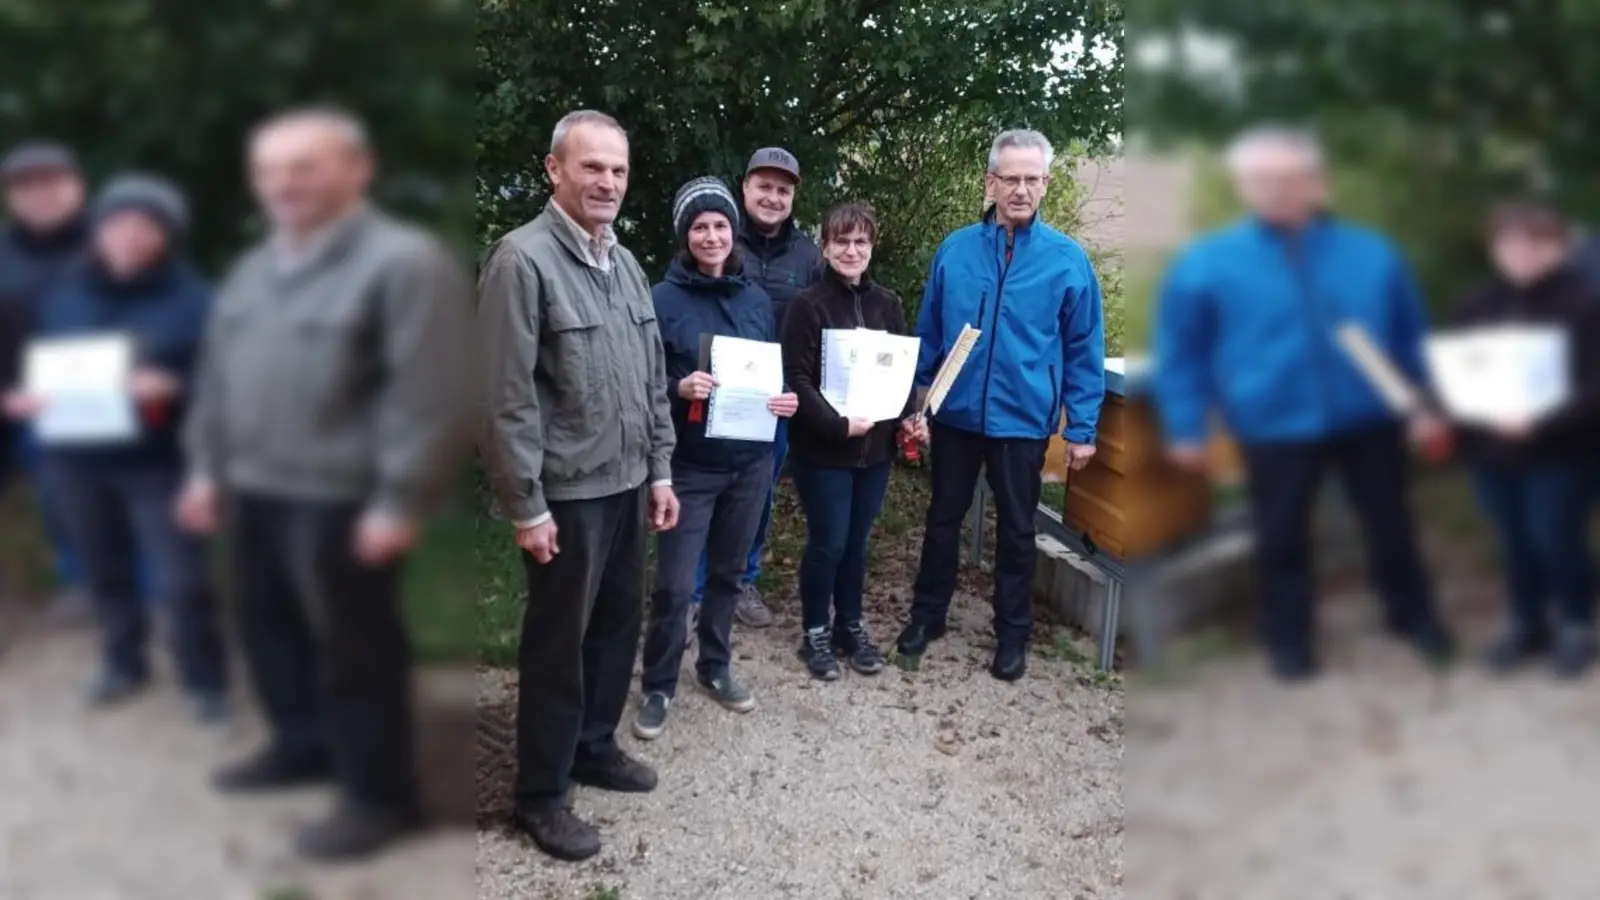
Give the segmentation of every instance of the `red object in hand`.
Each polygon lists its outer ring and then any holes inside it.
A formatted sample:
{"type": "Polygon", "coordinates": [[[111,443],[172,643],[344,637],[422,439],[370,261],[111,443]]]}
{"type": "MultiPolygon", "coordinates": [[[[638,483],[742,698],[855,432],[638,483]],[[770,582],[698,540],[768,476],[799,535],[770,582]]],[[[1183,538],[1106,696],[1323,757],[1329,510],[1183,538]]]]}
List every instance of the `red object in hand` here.
{"type": "Polygon", "coordinates": [[[169,408],[168,404],[163,399],[150,399],[140,403],[139,408],[143,421],[148,427],[157,428],[165,424],[169,408]]]}
{"type": "Polygon", "coordinates": [[[687,421],[691,423],[700,423],[703,419],[703,401],[696,400],[691,402],[687,416],[687,421]]]}
{"type": "Polygon", "coordinates": [[[920,460],[920,451],[919,442],[913,437],[903,430],[897,433],[897,441],[901,448],[904,459],[908,462],[916,462],[920,460]]]}

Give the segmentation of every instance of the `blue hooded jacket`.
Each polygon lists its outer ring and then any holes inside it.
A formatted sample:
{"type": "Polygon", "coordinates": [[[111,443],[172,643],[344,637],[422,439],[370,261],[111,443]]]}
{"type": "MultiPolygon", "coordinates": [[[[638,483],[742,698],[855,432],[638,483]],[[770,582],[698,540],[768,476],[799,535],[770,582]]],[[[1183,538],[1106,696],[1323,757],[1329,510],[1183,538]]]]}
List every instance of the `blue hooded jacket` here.
{"type": "Polygon", "coordinates": [[[1208,414],[1219,411],[1231,434],[1241,442],[1312,441],[1396,418],[1335,340],[1339,324],[1358,323],[1407,377],[1426,390],[1423,344],[1426,326],[1420,295],[1399,252],[1385,237],[1367,229],[1323,215],[1295,236],[1251,217],[1195,242],[1172,265],[1160,292],[1154,334],[1152,387],[1166,439],[1172,443],[1202,443],[1208,436],[1208,414]]]}
{"type": "Polygon", "coordinates": [[[700,369],[701,335],[727,336],[766,342],[777,341],[772,300],[766,292],[740,272],[712,278],[685,264],[680,257],[674,257],[664,280],[653,287],[652,295],[665,353],[669,395],[677,439],[672,465],[719,472],[740,470],[756,462],[771,450],[772,444],[706,438],[704,416],[699,423],[687,421],[691,405],[678,395],[679,380],[700,369]]]}
{"type": "Polygon", "coordinates": [[[130,280],[113,280],[93,260],[86,260],[45,298],[40,309],[37,336],[47,338],[75,337],[115,331],[130,334],[135,346],[135,365],[153,367],[177,378],[184,387],[175,405],[161,410],[157,419],[144,418],[140,440],[129,446],[60,449],[51,451],[113,463],[143,462],[177,466],[183,464],[178,434],[212,303],[212,287],[186,261],[168,257],[130,280]]]}
{"type": "Polygon", "coordinates": [[[983,332],[935,418],[941,424],[992,438],[1045,439],[1060,430],[1069,442],[1085,444],[1094,442],[1105,386],[1102,293],[1087,253],[1076,241],[1037,219],[1015,230],[1008,262],[1007,233],[990,210],[980,222],[951,233],[935,252],[915,331],[922,343],[916,384],[928,387],[966,324],[983,332]]]}

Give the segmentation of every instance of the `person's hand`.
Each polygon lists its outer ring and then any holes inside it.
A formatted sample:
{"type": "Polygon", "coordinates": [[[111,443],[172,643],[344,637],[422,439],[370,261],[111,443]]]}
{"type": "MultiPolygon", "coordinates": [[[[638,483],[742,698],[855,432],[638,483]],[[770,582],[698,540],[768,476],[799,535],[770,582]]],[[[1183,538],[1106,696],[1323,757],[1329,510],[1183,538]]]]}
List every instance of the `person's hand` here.
{"type": "Polygon", "coordinates": [[[369,567],[376,568],[389,564],[414,547],[418,537],[418,529],[415,521],[409,518],[373,511],[363,515],[357,525],[354,540],[354,551],[358,560],[369,567]]]}
{"type": "Polygon", "coordinates": [[[652,531],[659,533],[668,531],[676,527],[679,517],[680,507],[674,491],[670,485],[661,485],[650,488],[650,523],[652,531]]]}
{"type": "Polygon", "coordinates": [[[708,373],[696,371],[680,380],[678,387],[678,392],[681,399],[691,402],[707,399],[716,385],[716,380],[708,373]]]}
{"type": "Polygon", "coordinates": [[[173,376],[163,371],[152,368],[141,368],[132,374],[129,384],[130,392],[135,400],[140,402],[165,401],[177,396],[181,391],[181,383],[173,376]]]}
{"type": "Polygon", "coordinates": [[[44,401],[40,397],[21,391],[13,391],[5,394],[3,404],[5,415],[9,418],[20,421],[32,419],[38,415],[44,406],[44,401]]]}
{"type": "Polygon", "coordinates": [[[1208,467],[1208,455],[1205,445],[1196,443],[1172,444],[1167,450],[1167,457],[1172,464],[1181,469],[1191,472],[1202,472],[1208,467]]]}
{"type": "Polygon", "coordinates": [[[530,554],[540,565],[547,564],[560,552],[557,540],[558,529],[554,519],[548,519],[542,523],[531,527],[516,529],[515,540],[519,547],[530,554]]]}
{"type": "Polygon", "coordinates": [[[215,484],[208,479],[194,479],[185,485],[174,504],[174,516],[181,528],[195,534],[210,534],[215,532],[220,524],[220,500],[215,484]]]}
{"type": "Polygon", "coordinates": [[[848,430],[847,434],[849,438],[858,438],[870,432],[874,423],[868,419],[857,417],[848,418],[848,430]]]}
{"type": "Polygon", "coordinates": [[[793,393],[783,393],[770,398],[768,404],[769,411],[778,417],[789,418],[795,415],[798,409],[798,396],[793,393]]]}
{"type": "Polygon", "coordinates": [[[906,441],[915,441],[922,444],[929,443],[930,435],[926,418],[919,414],[914,414],[901,421],[900,429],[902,439],[906,441]]]}
{"type": "Polygon", "coordinates": [[[1067,442],[1067,464],[1070,471],[1080,471],[1087,467],[1096,453],[1096,445],[1092,443],[1083,444],[1067,442]]]}
{"type": "Polygon", "coordinates": [[[1412,446],[1427,462],[1441,462],[1449,457],[1453,438],[1451,428],[1445,420],[1436,415],[1430,413],[1418,416],[1408,424],[1408,437],[1412,446]]]}

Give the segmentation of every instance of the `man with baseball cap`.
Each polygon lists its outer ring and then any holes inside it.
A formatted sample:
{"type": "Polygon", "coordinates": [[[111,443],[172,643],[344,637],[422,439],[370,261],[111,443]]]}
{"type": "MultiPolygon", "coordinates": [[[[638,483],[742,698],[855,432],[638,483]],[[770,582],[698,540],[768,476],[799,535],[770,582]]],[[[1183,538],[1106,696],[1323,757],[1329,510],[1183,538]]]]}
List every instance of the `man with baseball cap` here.
{"type": "MultiPolygon", "coordinates": [[[[768,147],[757,150],[751,157],[742,186],[744,212],[737,238],[746,276],[762,287],[773,300],[773,315],[780,330],[791,298],[821,278],[822,258],[814,241],[794,224],[793,207],[801,179],[799,160],[782,147],[768,147]]],[[[762,628],[772,624],[773,618],[756,587],[774,493],[770,489],[766,506],[747,559],[743,591],[735,611],[738,622],[747,627],[762,628]]],[[[773,490],[779,480],[787,454],[787,421],[780,418],[773,447],[773,490]]],[[[700,602],[707,568],[703,557],[697,576],[695,604],[700,602]]]]}
{"type": "MultiPolygon", "coordinates": [[[[59,284],[86,249],[89,230],[86,212],[86,184],[74,152],[61,144],[31,141],[17,146],[0,159],[0,183],[3,187],[8,220],[0,231],[0,384],[14,385],[20,376],[23,348],[33,332],[43,298],[59,284]]],[[[80,589],[78,558],[68,540],[53,491],[38,488],[39,505],[55,559],[58,579],[66,587],[52,607],[52,617],[79,619],[90,612],[87,595],[80,589]]],[[[9,480],[14,462],[40,485],[36,451],[28,426],[0,421],[0,490],[9,480]]]]}

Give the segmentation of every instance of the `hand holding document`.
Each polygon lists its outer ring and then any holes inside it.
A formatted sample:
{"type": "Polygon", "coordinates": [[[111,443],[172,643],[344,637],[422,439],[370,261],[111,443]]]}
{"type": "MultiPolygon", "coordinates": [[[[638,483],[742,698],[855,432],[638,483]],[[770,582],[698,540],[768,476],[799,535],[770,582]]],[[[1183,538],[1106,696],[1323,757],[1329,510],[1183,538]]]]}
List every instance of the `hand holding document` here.
{"type": "Polygon", "coordinates": [[[1473,329],[1429,338],[1425,355],[1440,398],[1452,417],[1465,422],[1522,432],[1566,403],[1571,394],[1568,334],[1562,329],[1548,326],[1500,325],[1473,329]]]}
{"type": "Polygon", "coordinates": [[[769,442],[775,440],[777,417],[769,405],[773,397],[783,392],[781,345],[725,336],[715,336],[709,341],[709,371],[716,384],[708,402],[706,437],[718,439],[769,442]]]}
{"type": "Polygon", "coordinates": [[[821,393],[841,416],[879,422],[900,418],[913,385],[920,343],[918,338],[867,329],[825,329],[823,333],[821,393]]]}
{"type": "Polygon", "coordinates": [[[137,439],[139,429],[130,388],[134,358],[132,340],[122,335],[40,340],[27,345],[24,363],[24,392],[40,403],[33,427],[40,442],[49,445],[102,444],[128,442],[137,439]]]}

